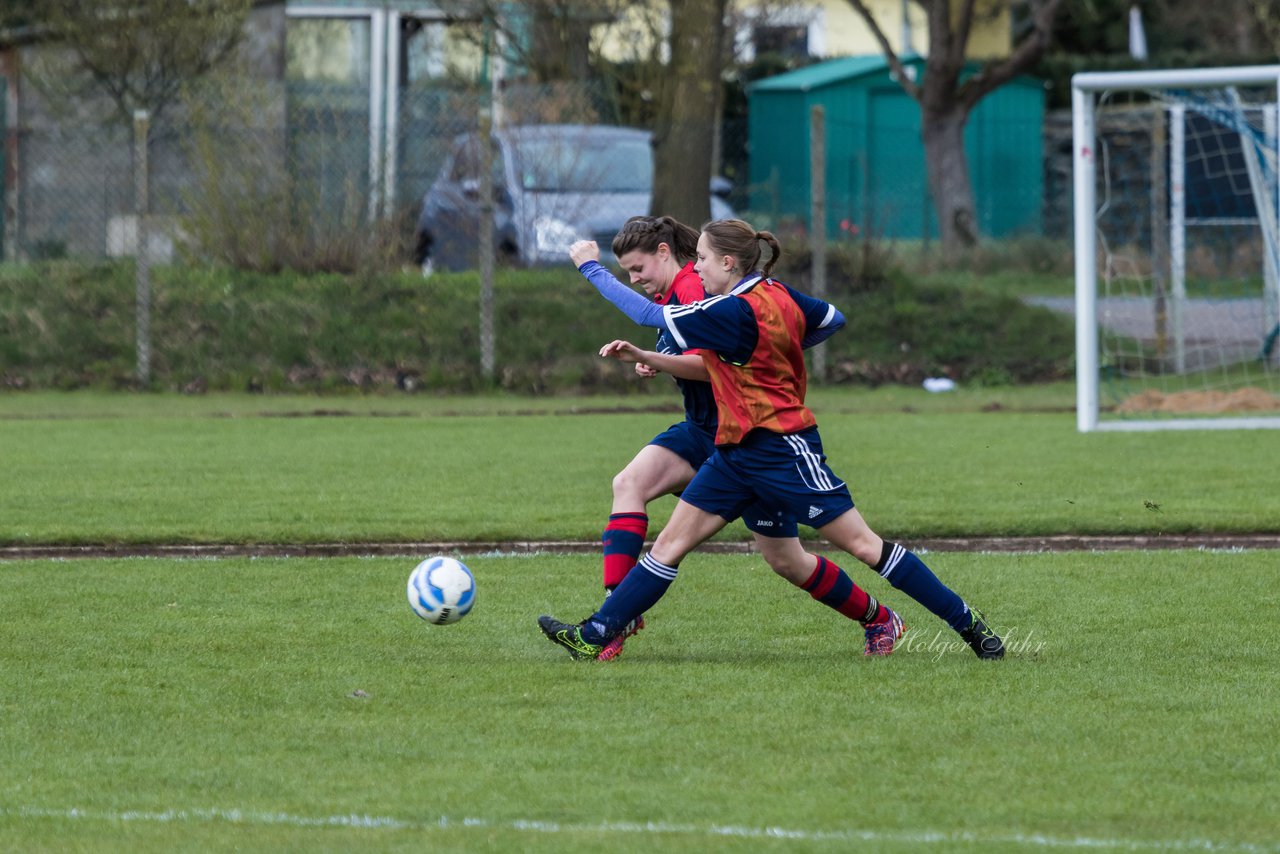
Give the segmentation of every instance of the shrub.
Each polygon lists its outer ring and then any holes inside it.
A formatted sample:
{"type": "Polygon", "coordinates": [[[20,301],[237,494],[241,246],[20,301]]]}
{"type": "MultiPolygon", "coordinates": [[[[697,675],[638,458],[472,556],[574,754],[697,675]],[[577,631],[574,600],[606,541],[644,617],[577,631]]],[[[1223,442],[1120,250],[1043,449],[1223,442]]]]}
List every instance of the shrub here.
{"type": "MultiPolygon", "coordinates": [[[[193,267],[162,267],[153,269],[152,372],[154,387],[172,390],[258,390],[464,392],[496,388],[531,394],[608,391],[670,394],[669,382],[636,382],[631,366],[596,357],[599,346],[617,337],[649,346],[657,333],[635,327],[568,268],[498,271],[495,286],[495,376],[487,379],[480,370],[479,283],[477,273],[439,274],[425,280],[415,273],[345,275],[253,272],[193,267]]],[[[832,380],[863,383],[916,382],[932,374],[985,383],[1031,382],[1066,377],[1071,366],[1073,340],[1070,323],[1044,309],[1027,307],[1014,297],[916,282],[903,274],[857,258],[837,255],[832,260],[829,296],[847,316],[850,327],[827,342],[832,380]]],[[[62,261],[0,269],[0,382],[11,388],[113,388],[132,385],[135,367],[133,266],[129,263],[87,265],[62,261]]],[[[784,280],[805,291],[808,277],[802,274],[784,280]]]]}

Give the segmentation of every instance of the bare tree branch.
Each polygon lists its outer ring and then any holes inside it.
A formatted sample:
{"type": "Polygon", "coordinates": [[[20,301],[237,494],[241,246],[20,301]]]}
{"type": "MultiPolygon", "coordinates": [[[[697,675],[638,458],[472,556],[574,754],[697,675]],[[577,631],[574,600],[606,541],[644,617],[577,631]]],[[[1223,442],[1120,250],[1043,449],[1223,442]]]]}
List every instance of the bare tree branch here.
{"type": "Polygon", "coordinates": [[[227,60],[240,44],[251,0],[188,0],[179,4],[163,0],[102,0],[88,7],[79,0],[44,0],[39,8],[40,22],[51,36],[69,49],[78,70],[112,101],[118,120],[128,123],[135,109],[145,108],[158,118],[177,100],[184,85],[227,60]]]}
{"type": "Polygon", "coordinates": [[[977,74],[965,81],[957,93],[959,100],[968,108],[972,108],[983,97],[1024,72],[1040,59],[1048,48],[1052,35],[1054,17],[1062,0],[1044,0],[1036,4],[1032,18],[1032,28],[1021,40],[1007,58],[996,63],[988,64],[977,74]]]}
{"type": "Polygon", "coordinates": [[[918,101],[922,100],[922,91],[908,75],[906,68],[897,54],[892,48],[885,35],[868,8],[862,0],[847,0],[867,24],[886,58],[900,85],[912,98],[918,101]]]}
{"type": "Polygon", "coordinates": [[[929,184],[945,252],[949,253],[978,239],[976,208],[965,151],[964,130],[971,111],[981,98],[1022,72],[1042,56],[1050,41],[1055,14],[1062,0],[1024,0],[1033,6],[1033,27],[1004,59],[987,63],[977,74],[963,80],[968,62],[968,43],[979,13],[986,20],[998,20],[1017,0],[962,0],[956,15],[951,0],[913,0],[926,14],[928,26],[928,49],[923,80],[918,83],[910,80],[863,0],[848,1],[863,18],[897,75],[899,86],[921,105],[921,132],[929,184]]]}

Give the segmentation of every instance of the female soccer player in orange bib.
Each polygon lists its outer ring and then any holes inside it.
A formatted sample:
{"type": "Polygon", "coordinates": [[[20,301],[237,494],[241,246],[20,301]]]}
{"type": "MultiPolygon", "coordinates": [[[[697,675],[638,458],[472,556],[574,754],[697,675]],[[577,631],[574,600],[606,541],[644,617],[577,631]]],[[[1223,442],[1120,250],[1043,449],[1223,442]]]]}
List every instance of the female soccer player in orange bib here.
{"type": "MultiPolygon", "coordinates": [[[[855,507],[846,485],[828,467],[816,421],[804,403],[807,381],[802,348],[825,335],[837,310],[830,304],[798,292],[768,276],[781,253],[777,238],[740,220],[720,220],[705,225],[699,239],[695,267],[709,298],[689,305],[657,306],[622,285],[593,259],[594,244],[580,241],[569,252],[580,270],[599,291],[638,324],[665,330],[681,349],[698,349],[714,390],[718,414],[716,449],[684,490],[670,521],[645,555],[595,614],[579,625],[565,623],[545,615],[538,620],[545,635],[577,658],[598,658],[605,645],[660,599],[676,576],[682,558],[752,505],[762,506],[780,523],[809,525],[948,623],[981,659],[1003,658],[1005,645],[980,614],[944,585],[916,554],[875,534],[855,507]],[[761,242],[771,250],[770,259],[762,264],[761,242]]],[[[639,349],[625,342],[613,342],[602,353],[635,362],[639,349]]]]}

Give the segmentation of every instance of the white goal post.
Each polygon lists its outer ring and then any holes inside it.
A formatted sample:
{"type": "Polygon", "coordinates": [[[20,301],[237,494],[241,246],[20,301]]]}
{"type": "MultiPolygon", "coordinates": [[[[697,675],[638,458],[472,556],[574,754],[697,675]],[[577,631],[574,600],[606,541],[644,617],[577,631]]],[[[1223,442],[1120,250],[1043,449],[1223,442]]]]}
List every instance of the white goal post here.
{"type": "Polygon", "coordinates": [[[1280,136],[1276,109],[1280,101],[1279,66],[1083,73],[1072,77],[1074,237],[1078,431],[1280,427],[1280,136]],[[1113,399],[1110,405],[1101,405],[1104,386],[1113,399]]]}

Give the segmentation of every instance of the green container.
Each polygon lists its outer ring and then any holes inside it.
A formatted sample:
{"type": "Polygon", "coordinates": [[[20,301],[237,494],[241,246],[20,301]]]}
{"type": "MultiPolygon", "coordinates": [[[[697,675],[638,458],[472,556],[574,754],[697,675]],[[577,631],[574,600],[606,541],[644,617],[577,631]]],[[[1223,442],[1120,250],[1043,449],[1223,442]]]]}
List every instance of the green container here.
{"type": "MultiPolygon", "coordinates": [[[[827,233],[833,239],[852,233],[890,238],[925,239],[939,235],[927,181],[919,106],[895,81],[886,59],[878,56],[835,59],[756,82],[749,89],[750,198],[752,212],[810,225],[810,110],[819,104],[825,109],[827,233]]],[[[1042,233],[1043,185],[1042,129],[1045,94],[1041,81],[1022,76],[984,97],[971,114],[966,129],[966,148],[981,234],[996,238],[1042,233]]],[[[924,73],[924,58],[904,58],[908,73],[918,78],[924,73]]]]}

